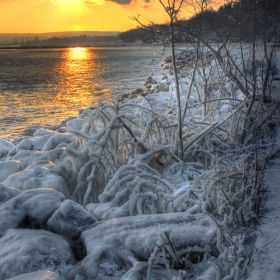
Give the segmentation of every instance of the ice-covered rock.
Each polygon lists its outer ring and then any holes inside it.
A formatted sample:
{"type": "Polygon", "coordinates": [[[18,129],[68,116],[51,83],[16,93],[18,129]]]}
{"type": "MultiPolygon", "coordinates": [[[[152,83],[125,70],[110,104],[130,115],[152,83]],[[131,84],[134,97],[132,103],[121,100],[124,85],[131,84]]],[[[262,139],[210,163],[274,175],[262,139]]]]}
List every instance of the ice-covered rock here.
{"type": "Polygon", "coordinates": [[[0,159],[9,153],[10,150],[14,148],[14,145],[10,142],[4,139],[0,138],[0,159]]]}
{"type": "Polygon", "coordinates": [[[7,157],[7,161],[9,159],[19,161],[21,162],[24,168],[26,168],[30,163],[35,161],[39,159],[37,158],[42,155],[42,153],[38,151],[30,150],[22,150],[16,153],[12,156],[8,158],[7,157]]]}
{"type": "MultiPolygon", "coordinates": [[[[10,229],[7,234],[0,239],[0,279],[8,279],[19,275],[25,273],[33,272],[39,270],[51,270],[63,275],[68,269],[70,269],[75,262],[74,256],[67,241],[62,237],[56,234],[42,230],[18,229],[10,229]]],[[[58,278],[50,278],[54,280],[58,278]]]]}
{"type": "Polygon", "coordinates": [[[42,151],[47,151],[55,149],[57,146],[63,142],[68,143],[74,142],[73,135],[69,133],[59,133],[61,134],[56,134],[54,135],[47,141],[42,149],[42,151]]]}
{"type": "Polygon", "coordinates": [[[34,137],[32,141],[33,149],[34,150],[42,150],[47,141],[52,137],[52,134],[48,134],[46,135],[38,136],[34,137]]]}
{"type": "MultiPolygon", "coordinates": [[[[216,228],[210,225],[200,225],[199,222],[205,216],[201,214],[197,215],[191,215],[184,213],[170,213],[166,214],[144,215],[111,219],[98,224],[94,227],[84,231],[81,236],[87,251],[87,256],[75,267],[67,274],[67,279],[94,279],[99,275],[106,275],[103,266],[104,263],[119,266],[115,271],[128,270],[132,267],[126,264],[129,257],[147,261],[153,251],[155,246],[158,246],[158,232],[168,232],[172,243],[176,250],[184,249],[195,246],[205,246],[205,244],[211,245],[215,244],[216,228]]],[[[111,275],[115,277],[120,275],[111,275]]]]}
{"type": "Polygon", "coordinates": [[[10,187],[16,188],[20,190],[26,190],[44,188],[51,188],[65,195],[66,199],[70,196],[68,183],[66,181],[63,177],[57,174],[53,171],[43,167],[38,166],[33,169],[26,169],[20,172],[14,174],[8,177],[3,183],[10,187]]]}
{"type": "Polygon", "coordinates": [[[91,203],[86,206],[86,209],[90,212],[100,221],[105,220],[122,217],[129,216],[129,212],[128,207],[120,207],[117,205],[111,202],[106,202],[108,203],[91,203]]]}
{"type": "Polygon", "coordinates": [[[0,183],[0,206],[7,201],[11,199],[21,193],[21,191],[17,189],[8,187],[4,184],[0,183]]]}
{"type": "Polygon", "coordinates": [[[9,150],[13,148],[15,145],[13,144],[9,141],[5,139],[1,138],[0,139],[0,145],[4,147],[9,150]]]}
{"type": "Polygon", "coordinates": [[[21,162],[16,160],[12,161],[7,160],[7,161],[0,162],[0,182],[4,181],[6,178],[15,173],[20,172],[23,168],[23,164],[22,166],[21,162]]]}
{"type": "Polygon", "coordinates": [[[166,80],[164,80],[160,82],[157,86],[156,92],[167,91],[169,91],[169,85],[170,83],[166,80]]]}
{"type": "Polygon", "coordinates": [[[67,122],[66,126],[68,130],[80,130],[82,129],[84,125],[87,121],[88,117],[86,120],[82,119],[74,119],[67,122]]]}
{"type": "Polygon", "coordinates": [[[14,228],[22,227],[35,228],[46,228],[47,224],[47,221],[56,210],[64,199],[64,196],[59,192],[55,191],[51,189],[37,189],[23,192],[6,202],[0,206],[0,235],[4,235],[9,229],[14,228]]]}
{"type": "Polygon", "coordinates": [[[32,140],[33,139],[27,138],[25,139],[24,139],[16,146],[16,150],[17,152],[21,150],[32,150],[33,147],[32,140]]]}
{"type": "Polygon", "coordinates": [[[57,148],[53,150],[47,151],[46,151],[40,156],[39,160],[47,160],[57,164],[65,160],[68,156],[65,151],[65,148],[63,147],[61,148],[57,148]]]}
{"type": "Polygon", "coordinates": [[[41,270],[37,271],[29,273],[21,274],[15,277],[7,279],[8,280],[63,280],[63,278],[56,273],[52,271],[48,270],[41,270]]]}
{"type": "Polygon", "coordinates": [[[89,212],[85,210],[82,206],[73,201],[69,200],[65,200],[65,201],[61,203],[59,207],[53,214],[47,223],[48,229],[49,230],[68,238],[75,239],[79,238],[81,233],[86,229],[93,226],[96,222],[96,218],[89,212]]]}
{"type": "Polygon", "coordinates": [[[55,132],[54,131],[42,128],[40,128],[35,131],[33,136],[36,137],[38,137],[46,135],[51,135],[51,136],[57,133],[55,132]]]}
{"type": "Polygon", "coordinates": [[[156,82],[150,75],[146,80],[144,84],[146,87],[149,87],[154,84],[157,84],[157,80],[156,82]]]}

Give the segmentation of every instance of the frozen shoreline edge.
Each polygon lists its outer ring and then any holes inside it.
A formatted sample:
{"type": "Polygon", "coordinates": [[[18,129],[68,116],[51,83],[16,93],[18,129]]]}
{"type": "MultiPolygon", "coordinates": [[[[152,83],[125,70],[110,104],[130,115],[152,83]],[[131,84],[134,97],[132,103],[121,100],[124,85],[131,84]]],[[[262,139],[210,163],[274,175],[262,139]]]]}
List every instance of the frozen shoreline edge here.
{"type": "MultiPolygon", "coordinates": [[[[81,112],[84,113],[84,112],[85,111],[81,112]]],[[[86,110],[88,110],[87,108],[86,110]]],[[[74,117],[73,119],[75,119],[74,117]]],[[[26,142],[26,144],[27,144],[27,143],[26,142]]]]}

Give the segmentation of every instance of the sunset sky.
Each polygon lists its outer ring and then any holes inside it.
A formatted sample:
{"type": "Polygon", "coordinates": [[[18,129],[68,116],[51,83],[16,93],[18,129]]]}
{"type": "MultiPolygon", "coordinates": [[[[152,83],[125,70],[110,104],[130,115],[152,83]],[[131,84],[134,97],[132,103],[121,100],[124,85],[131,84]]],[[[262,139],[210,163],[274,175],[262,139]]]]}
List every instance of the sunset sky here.
{"type": "MultiPolygon", "coordinates": [[[[0,0],[0,33],[35,33],[65,31],[84,31],[88,30],[101,31],[124,31],[137,26],[136,22],[130,19],[130,17],[140,15],[140,19],[144,22],[148,19],[161,23],[165,21],[165,16],[162,8],[157,0],[65,0],[0,0]]],[[[181,17],[189,17],[190,13],[186,9],[182,9],[181,17]]]]}

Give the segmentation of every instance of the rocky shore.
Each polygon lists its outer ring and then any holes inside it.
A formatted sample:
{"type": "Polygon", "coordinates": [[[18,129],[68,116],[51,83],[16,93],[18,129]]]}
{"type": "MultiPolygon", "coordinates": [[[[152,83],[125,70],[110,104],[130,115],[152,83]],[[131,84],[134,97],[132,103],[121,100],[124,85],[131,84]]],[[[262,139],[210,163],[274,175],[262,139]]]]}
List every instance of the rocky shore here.
{"type": "MultiPolygon", "coordinates": [[[[13,143],[0,138],[0,279],[59,280],[125,279],[170,279],[174,280],[193,279],[207,280],[222,279],[240,279],[238,275],[249,276],[251,271],[251,252],[258,233],[250,226],[254,204],[263,202],[250,186],[245,185],[244,180],[252,180],[262,193],[263,187],[253,179],[260,174],[259,162],[269,154],[273,145],[269,135],[260,150],[258,144],[241,146],[229,140],[230,129],[236,122],[230,122],[233,118],[241,119],[245,102],[241,92],[233,86],[226,88],[234,90],[234,99],[229,102],[212,84],[208,94],[215,99],[213,107],[205,107],[198,94],[189,96],[189,107],[184,135],[184,156],[181,160],[176,154],[177,136],[175,128],[177,124],[175,86],[172,76],[171,60],[167,57],[165,73],[160,81],[155,81],[153,76],[148,77],[143,87],[128,95],[122,95],[113,102],[86,109],[76,118],[70,118],[54,129],[36,128],[13,143]],[[249,148],[259,155],[258,162],[246,152],[249,148]],[[209,117],[205,118],[206,109],[210,111],[209,117]],[[248,220],[241,225],[240,217],[248,220]]],[[[186,67],[193,59],[193,52],[182,52],[177,58],[183,102],[191,81],[185,74],[186,67]]],[[[272,131],[265,129],[272,123],[270,118],[279,105],[273,104],[258,112],[262,118],[257,128],[267,135],[272,131]]]]}

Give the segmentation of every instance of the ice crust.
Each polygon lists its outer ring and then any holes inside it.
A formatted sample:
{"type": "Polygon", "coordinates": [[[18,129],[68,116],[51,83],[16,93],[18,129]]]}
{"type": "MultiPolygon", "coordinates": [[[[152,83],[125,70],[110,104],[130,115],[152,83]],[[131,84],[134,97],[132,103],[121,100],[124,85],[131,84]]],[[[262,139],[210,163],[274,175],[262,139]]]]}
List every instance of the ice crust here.
{"type": "MultiPolygon", "coordinates": [[[[107,260],[108,264],[119,267],[116,271],[122,270],[123,268],[130,269],[128,257],[137,257],[147,261],[154,248],[158,243],[158,233],[163,232],[168,232],[173,245],[178,250],[185,248],[192,247],[198,244],[213,244],[216,233],[216,228],[208,225],[201,225],[199,222],[205,215],[190,215],[186,213],[171,213],[169,214],[147,215],[142,215],[130,217],[109,219],[103,222],[94,227],[83,232],[81,236],[87,250],[87,257],[72,270],[68,272],[67,278],[72,279],[94,279],[99,275],[107,275],[102,264],[107,260]]],[[[136,277],[143,267],[148,267],[146,262],[138,264],[138,268],[133,268],[123,279],[141,279],[136,277]]]]}
{"type": "Polygon", "coordinates": [[[12,143],[4,139],[0,138],[0,159],[9,153],[9,151],[15,146],[12,143]]]}
{"type": "Polygon", "coordinates": [[[7,234],[0,239],[0,279],[8,279],[24,273],[33,272],[39,270],[49,270],[56,271],[63,274],[75,264],[75,259],[68,243],[60,236],[56,234],[43,230],[15,229],[11,229],[7,234]]]}
{"type": "Polygon", "coordinates": [[[8,186],[16,188],[20,190],[28,190],[38,188],[51,188],[60,192],[64,194],[65,198],[70,196],[68,184],[64,178],[53,171],[48,169],[48,165],[53,166],[54,163],[48,162],[48,164],[42,167],[37,166],[36,168],[32,169],[26,169],[20,172],[13,174],[2,182],[8,186]]]}
{"type": "Polygon", "coordinates": [[[51,189],[41,189],[37,190],[31,190],[22,192],[13,198],[9,200],[0,206],[0,236],[5,235],[8,230],[26,226],[32,228],[46,228],[47,222],[51,216],[60,205],[64,199],[64,195],[62,193],[55,191],[51,189]]]}
{"type": "Polygon", "coordinates": [[[0,162],[0,171],[1,169],[0,178],[0,182],[2,182],[8,177],[12,174],[15,173],[20,172],[23,168],[23,166],[20,161],[14,160],[12,161],[6,161],[0,162]]]}
{"type": "MultiPolygon", "coordinates": [[[[47,266],[33,259],[37,251],[44,250],[44,245],[37,244],[30,248],[30,256],[29,260],[35,262],[34,270],[29,270],[29,266],[22,266],[18,269],[9,268],[11,272],[2,279],[7,279],[22,274],[23,280],[30,275],[30,279],[44,277],[46,269],[56,272],[64,279],[82,280],[103,279],[145,279],[149,259],[159,241],[159,233],[167,232],[176,250],[191,250],[199,245],[202,251],[209,252],[208,246],[215,246],[217,231],[215,226],[208,222],[201,222],[206,218],[204,214],[172,213],[164,213],[166,209],[160,206],[158,209],[160,214],[130,216],[136,209],[131,210],[133,203],[128,201],[123,204],[118,202],[124,193],[122,184],[117,191],[113,181],[118,182],[118,177],[112,178],[112,183],[100,196],[100,203],[95,202],[85,205],[86,209],[72,200],[67,199],[78,199],[80,192],[73,192],[73,188],[79,183],[84,185],[82,174],[89,175],[84,167],[91,158],[85,153],[93,152],[95,148],[83,149],[83,143],[77,135],[86,135],[89,129],[90,116],[95,112],[91,109],[87,109],[79,115],[77,119],[70,120],[66,123],[67,129],[72,133],[60,133],[43,129],[37,129],[33,137],[27,137],[15,145],[5,142],[5,151],[0,162],[3,172],[1,190],[3,201],[0,207],[0,242],[5,241],[6,247],[14,248],[6,240],[18,230],[33,233],[44,236],[46,229],[51,236],[60,236],[62,244],[68,244],[74,252],[76,244],[83,244],[87,256],[71,268],[74,262],[72,254],[69,267],[65,264],[66,260],[56,265],[47,266]],[[43,271],[37,274],[25,274],[35,270],[43,271]]],[[[190,165],[187,169],[179,164],[175,164],[164,168],[162,179],[170,182],[171,189],[166,193],[167,189],[160,186],[155,187],[161,200],[161,192],[166,194],[166,198],[174,200],[167,209],[171,212],[185,209],[181,201],[189,192],[188,177],[195,173],[190,165]]],[[[141,106],[152,107],[160,112],[169,106],[175,108],[174,84],[166,80],[160,82],[159,92],[144,98],[127,100],[127,104],[141,106]]],[[[147,115],[141,116],[141,109],[133,106],[122,111],[122,115],[128,117],[138,124],[148,122],[151,118],[147,115]]],[[[148,172],[137,172],[142,169],[139,161],[127,166],[135,169],[128,189],[137,184],[141,175],[145,176],[148,172]]],[[[154,267],[154,272],[158,275],[156,279],[168,279],[160,269],[154,267]]],[[[152,200],[144,202],[154,211],[148,204],[153,201],[155,194],[149,191],[148,186],[145,195],[152,200]]],[[[199,275],[204,269],[197,266],[190,267],[191,272],[199,275]]],[[[188,81],[182,79],[179,84],[182,88],[187,89],[188,81]]],[[[138,137],[143,137],[143,132],[134,128],[133,133],[138,137]]],[[[102,124],[96,121],[96,128],[102,130],[102,124]]],[[[132,200],[135,193],[130,197],[129,192],[125,199],[132,200]]],[[[196,103],[196,97],[191,97],[191,102],[196,103]]],[[[19,241],[18,248],[25,248],[19,241]]],[[[154,178],[160,179],[159,175],[153,174],[154,178]]],[[[134,202],[135,208],[140,206],[134,202]]],[[[208,267],[206,263],[199,264],[208,267]]],[[[174,275],[179,273],[174,269],[174,275]]]]}
{"type": "MultiPolygon", "coordinates": [[[[208,261],[217,260],[217,255],[222,255],[230,264],[236,251],[241,256],[244,249],[241,236],[229,241],[229,250],[222,247],[222,230],[227,230],[226,221],[219,221],[204,212],[213,205],[208,201],[201,202],[200,197],[208,191],[192,192],[190,180],[204,171],[194,167],[191,163],[178,160],[172,153],[171,145],[166,139],[159,143],[154,138],[151,142],[152,134],[148,128],[152,121],[153,113],[158,114],[165,112],[162,119],[157,119],[159,128],[161,122],[175,127],[173,122],[176,112],[175,83],[165,77],[157,84],[150,85],[156,93],[142,97],[126,100],[121,104],[115,103],[121,121],[113,123],[110,130],[103,126],[116,118],[116,112],[98,110],[104,105],[84,110],[76,119],[65,121],[67,133],[38,128],[32,137],[24,137],[13,143],[0,138],[0,280],[13,279],[48,280],[91,280],[95,279],[112,280],[120,279],[127,280],[147,279],[147,270],[152,267],[151,280],[175,280],[190,279],[194,276],[201,280],[219,279],[214,266],[209,265],[208,261]],[[155,151],[163,148],[167,156],[164,160],[173,159],[167,164],[163,163],[156,168],[155,151]],[[142,158],[143,154],[137,154],[140,144],[152,151],[153,158],[142,158]],[[123,143],[121,151],[115,146],[115,129],[121,127],[123,133],[116,142],[123,143]],[[188,264],[184,267],[177,266],[176,255],[178,251],[188,264]],[[128,118],[134,125],[130,132],[123,128],[128,118]],[[85,254],[78,258],[76,252],[77,244],[85,254]],[[192,264],[191,253],[199,255],[192,264]],[[104,145],[103,140],[106,136],[108,144],[104,145]],[[136,139],[129,138],[133,134],[136,139]],[[94,177],[95,170],[98,176],[94,177]]],[[[204,118],[203,109],[196,104],[201,101],[200,93],[193,91],[189,98],[190,109],[186,114],[186,119],[193,127],[197,122],[209,125],[204,118]]],[[[232,110],[234,102],[222,101],[215,110],[217,119],[223,120],[232,110]]],[[[179,81],[183,103],[190,87],[190,80],[182,77],[179,81]]],[[[239,102],[245,98],[241,91],[236,89],[234,93],[239,102]]],[[[215,98],[220,98],[220,91],[215,89],[209,93],[215,98]]],[[[197,146],[188,155],[192,159],[196,152],[197,146]]],[[[162,129],[160,138],[174,137],[165,135],[162,129]]],[[[232,85],[225,85],[228,91],[232,90],[232,85]]],[[[202,152],[212,154],[205,148],[202,152]]]]}
{"type": "Polygon", "coordinates": [[[29,273],[21,274],[12,278],[7,279],[9,280],[63,280],[63,278],[61,277],[56,273],[52,271],[46,270],[42,270],[38,271],[29,273]]]}
{"type": "Polygon", "coordinates": [[[111,202],[106,202],[108,203],[91,203],[86,206],[86,209],[90,212],[100,221],[105,220],[122,217],[129,216],[129,210],[125,207],[120,207],[117,205],[111,202]]]}
{"type": "Polygon", "coordinates": [[[75,202],[70,200],[66,200],[61,203],[59,207],[53,214],[47,223],[47,229],[58,234],[63,236],[66,238],[75,240],[80,236],[81,232],[90,227],[94,226],[96,219],[91,213],[85,210],[82,206],[75,202]]]}
{"type": "Polygon", "coordinates": [[[11,199],[21,193],[21,191],[15,188],[11,188],[7,186],[4,184],[0,183],[0,206],[7,201],[11,199]]]}

